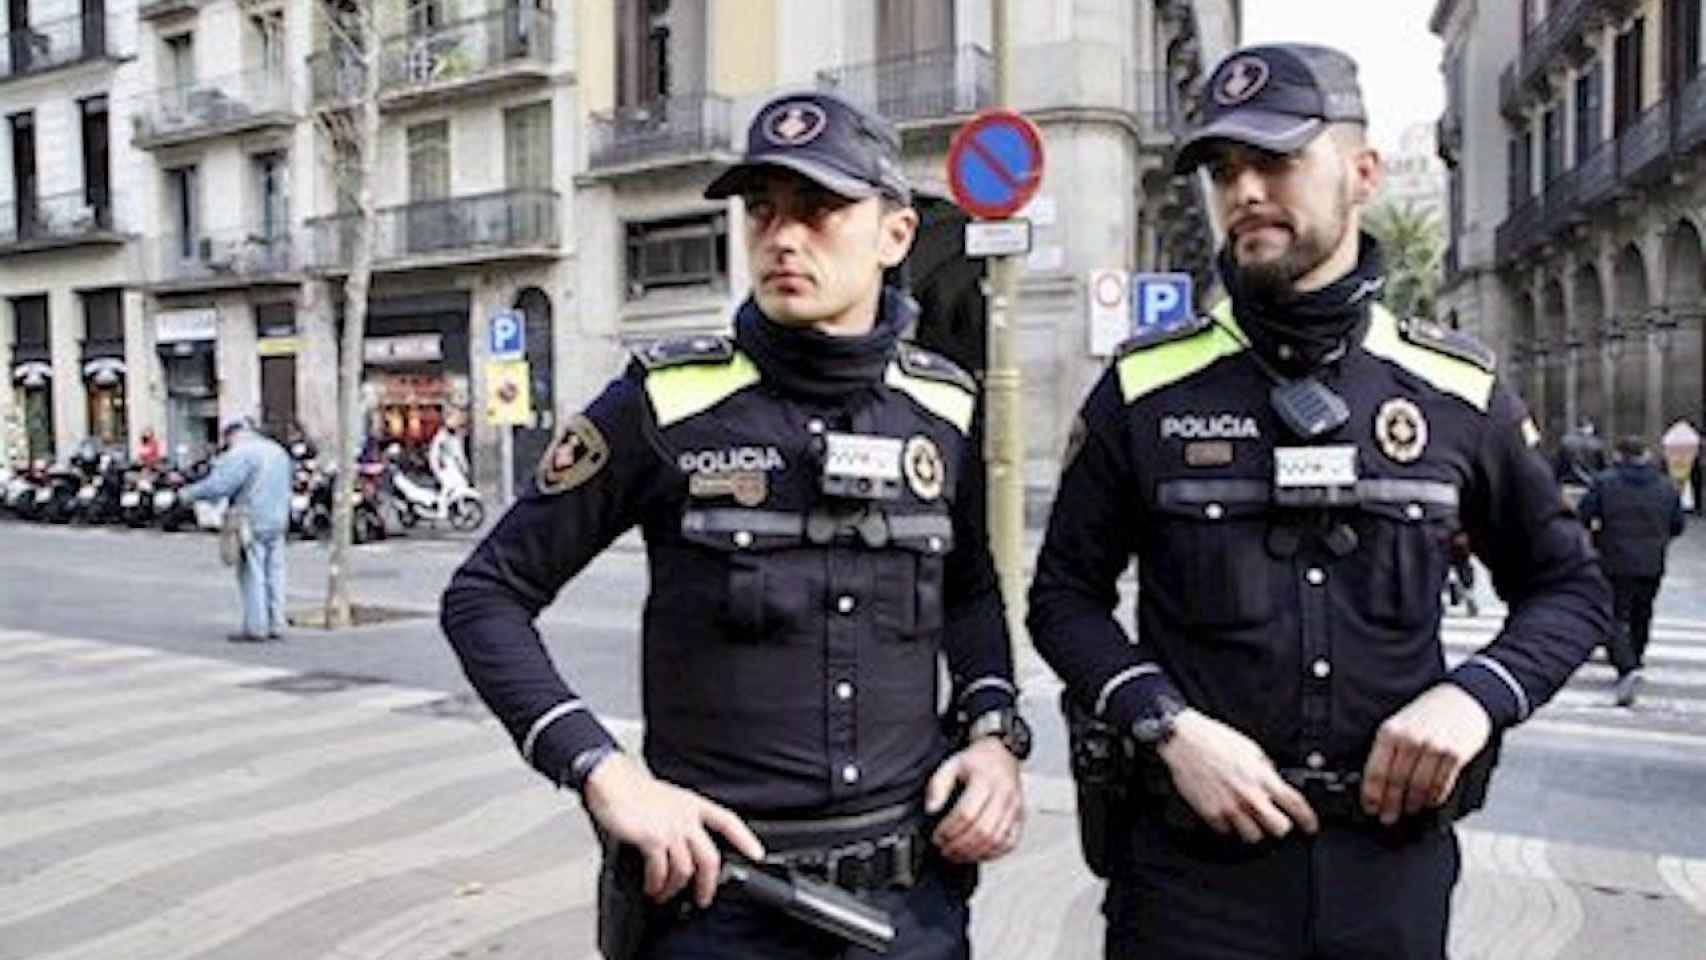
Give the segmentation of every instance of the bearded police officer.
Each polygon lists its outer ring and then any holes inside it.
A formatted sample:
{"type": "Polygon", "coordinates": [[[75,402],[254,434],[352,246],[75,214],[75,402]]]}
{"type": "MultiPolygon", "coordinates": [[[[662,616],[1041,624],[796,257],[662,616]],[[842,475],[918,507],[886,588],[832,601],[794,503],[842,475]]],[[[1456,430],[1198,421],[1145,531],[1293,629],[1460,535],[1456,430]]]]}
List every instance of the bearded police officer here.
{"type": "Polygon", "coordinates": [[[633,880],[654,903],[613,950],[646,957],[839,957],[843,942],[717,887],[733,851],[782,880],[828,883],[889,914],[895,931],[890,957],[966,957],[968,904],[977,864],[1013,849],[1023,816],[1017,765],[1028,750],[1028,731],[1016,714],[1010,645],[974,487],[983,480],[972,432],[976,382],[946,359],[900,340],[914,319],[910,298],[882,285],[882,272],[905,258],[918,222],[899,162],[899,139],[887,122],[828,94],[800,94],[766,103],[750,127],[745,157],[708,187],[706,198],[742,197],[753,293],[734,318],[734,334],[663,341],[648,348],[562,434],[540,463],[534,486],[457,572],[443,599],[443,626],[477,691],[503,721],[529,763],[554,783],[579,791],[600,832],[644,863],[633,880]],[[532,621],[560,588],[623,531],[638,525],[646,539],[651,588],[643,623],[644,764],[626,753],[551,666],[532,621]],[[950,723],[939,716],[938,653],[952,680],[950,723]]]}
{"type": "Polygon", "coordinates": [[[1129,342],[1088,397],[1069,450],[1030,598],[1029,622],[1038,650],[1065,679],[1086,793],[1112,789],[1119,801],[1082,807],[1111,821],[1083,825],[1088,858],[1110,880],[1105,903],[1108,957],[1442,958],[1459,858],[1451,820],[1479,803],[1500,732],[1528,717],[1555,692],[1608,629],[1608,593],[1578,523],[1565,513],[1524,405],[1500,380],[1492,356],[1475,341],[1424,321],[1394,318],[1377,300],[1384,281],[1379,247],[1358,223],[1380,180],[1379,156],[1364,141],[1365,116],[1352,62],[1337,50],[1286,44],[1241,49],[1219,65],[1208,87],[1202,124],[1181,144],[1177,172],[1206,167],[1226,240],[1218,268],[1231,299],[1197,322],[1129,342]],[[1501,632],[1475,654],[1448,670],[1438,636],[1449,539],[1464,529],[1511,610],[1501,632]],[[1134,638],[1115,623],[1116,581],[1135,555],[1140,579],[1134,638]],[[1115,746],[1087,739],[1113,731],[1115,746]]]}

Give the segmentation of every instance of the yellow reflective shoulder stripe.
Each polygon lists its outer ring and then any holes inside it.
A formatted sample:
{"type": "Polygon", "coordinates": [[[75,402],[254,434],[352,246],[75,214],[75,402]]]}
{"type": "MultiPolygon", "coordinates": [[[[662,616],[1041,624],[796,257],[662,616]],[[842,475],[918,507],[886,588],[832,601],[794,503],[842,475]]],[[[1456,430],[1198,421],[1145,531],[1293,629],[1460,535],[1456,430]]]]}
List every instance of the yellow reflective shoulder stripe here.
{"type": "Polygon", "coordinates": [[[1212,311],[1217,322],[1197,335],[1147,348],[1138,348],[1117,362],[1117,369],[1123,397],[1127,404],[1204,369],[1218,360],[1246,349],[1245,344],[1226,330],[1227,325],[1236,329],[1229,301],[1224,301],[1212,311]]]}
{"type": "Polygon", "coordinates": [[[730,396],[760,381],[759,370],[746,355],[737,351],[730,359],[713,364],[688,363],[649,372],[644,383],[659,427],[666,427],[709,409],[730,396]]]}
{"type": "Polygon", "coordinates": [[[960,387],[946,382],[921,378],[907,373],[896,363],[890,363],[885,375],[885,383],[890,387],[905,393],[936,416],[951,423],[963,434],[969,433],[975,407],[975,396],[960,387]]]}
{"type": "Polygon", "coordinates": [[[1397,320],[1389,310],[1378,304],[1373,307],[1370,326],[1362,347],[1370,353],[1399,365],[1443,392],[1459,397],[1479,411],[1486,412],[1489,407],[1494,375],[1474,364],[1409,342],[1399,332],[1397,320]]]}

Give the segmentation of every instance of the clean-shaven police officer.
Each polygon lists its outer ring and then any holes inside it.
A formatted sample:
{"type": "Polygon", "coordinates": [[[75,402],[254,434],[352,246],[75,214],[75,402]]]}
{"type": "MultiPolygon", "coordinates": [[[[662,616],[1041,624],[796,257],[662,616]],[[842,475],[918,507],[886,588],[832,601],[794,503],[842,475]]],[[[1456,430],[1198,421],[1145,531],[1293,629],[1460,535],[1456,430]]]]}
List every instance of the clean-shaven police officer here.
{"type": "Polygon", "coordinates": [[[1498,733],[1526,718],[1551,696],[1609,628],[1608,593],[1579,524],[1566,514],[1523,403],[1498,380],[1493,359],[1478,343],[1423,321],[1398,320],[1376,301],[1383,282],[1379,247],[1358,225],[1380,182],[1379,156],[1364,143],[1364,110],[1352,60],[1321,46],[1279,45],[1240,49],[1217,66],[1206,91],[1203,122],[1180,146],[1178,173],[1206,166],[1226,239],[1218,267],[1231,299],[1194,324],[1129,343],[1088,397],[1067,460],[1029,601],[1036,648],[1063,677],[1076,704],[1137,742],[1130,808],[1099,857],[1110,881],[1105,904],[1108,957],[1441,958],[1459,857],[1450,819],[1478,802],[1498,733]],[[1494,640],[1450,670],[1441,652],[1439,603],[1452,531],[1463,528],[1511,610],[1494,640]],[[1140,579],[1134,639],[1114,621],[1118,577],[1135,555],[1140,579]]]}
{"type": "Polygon", "coordinates": [[[601,831],[643,853],[645,894],[662,904],[690,886],[695,909],[651,909],[637,954],[649,957],[841,957],[838,940],[736,897],[716,894],[721,845],[839,884],[891,914],[898,932],[890,957],[966,957],[968,900],[978,864],[1015,847],[1023,814],[1018,769],[1030,735],[1017,716],[1008,633],[973,485],[983,482],[974,443],[975,382],[945,359],[900,340],[914,318],[909,297],[882,285],[882,271],[903,261],[918,226],[894,131],[885,121],[829,94],[777,97],[756,113],[742,161],[714,180],[707,198],[742,197],[753,293],[734,318],[734,334],[665,341],[648,348],[566,429],[541,461],[534,485],[455,575],[443,598],[442,624],[475,688],[506,725],[527,760],[553,783],[578,790],[601,831]],[[644,765],[624,752],[550,663],[532,621],[563,585],[625,530],[638,524],[646,539],[651,587],[643,622],[644,765]],[[944,732],[938,700],[938,652],[947,656],[958,729],[944,732]]]}

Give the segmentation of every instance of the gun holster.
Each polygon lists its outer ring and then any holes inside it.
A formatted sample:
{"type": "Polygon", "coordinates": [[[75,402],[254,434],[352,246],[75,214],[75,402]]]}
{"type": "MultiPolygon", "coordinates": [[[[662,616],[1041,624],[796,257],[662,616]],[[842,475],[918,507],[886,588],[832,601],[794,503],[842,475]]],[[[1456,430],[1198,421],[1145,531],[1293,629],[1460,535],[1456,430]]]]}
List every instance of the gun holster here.
{"type": "Polygon", "coordinates": [[[1481,809],[1485,804],[1490,787],[1493,773],[1497,765],[1502,744],[1502,733],[1494,732],[1483,750],[1467,764],[1459,776],[1459,780],[1451,795],[1441,809],[1443,816],[1450,821],[1455,821],[1481,809]]]}
{"type": "Polygon", "coordinates": [[[1080,845],[1085,862],[1097,877],[1107,878],[1130,837],[1134,805],[1145,801],[1137,789],[1138,743],[1126,732],[1097,718],[1066,691],[1061,691],[1060,706],[1067,725],[1072,773],[1076,786],[1080,845]]]}
{"type": "Polygon", "coordinates": [[[651,908],[644,892],[644,860],[636,848],[620,843],[601,830],[597,830],[602,849],[602,857],[597,896],[597,933],[599,950],[607,960],[635,960],[639,957],[651,908]]]}

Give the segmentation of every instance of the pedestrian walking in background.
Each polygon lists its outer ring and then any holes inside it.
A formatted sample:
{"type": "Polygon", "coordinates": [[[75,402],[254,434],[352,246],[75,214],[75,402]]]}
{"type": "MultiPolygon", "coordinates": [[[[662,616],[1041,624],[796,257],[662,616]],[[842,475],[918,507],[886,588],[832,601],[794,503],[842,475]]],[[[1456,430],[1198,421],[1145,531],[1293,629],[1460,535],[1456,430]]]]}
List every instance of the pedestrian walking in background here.
{"type": "Polygon", "coordinates": [[[1602,567],[1612,584],[1615,629],[1608,639],[1608,653],[1618,674],[1616,693],[1618,705],[1632,706],[1642,679],[1641,670],[1649,636],[1654,604],[1665,570],[1669,541],[1684,531],[1685,519],[1676,487],[1659,469],[1642,437],[1629,436],[1617,441],[1615,465],[1600,473],[1579,507],[1580,516],[1593,532],[1602,567]]]}
{"type": "Polygon", "coordinates": [[[289,455],[281,445],[255,430],[253,423],[246,418],[229,422],[222,431],[223,452],[216,458],[207,477],[185,488],[180,495],[188,501],[229,499],[224,537],[235,537],[239,550],[235,563],[242,605],[242,630],[227,637],[231,642],[256,642],[281,638],[285,625],[286,544],[293,464],[289,455]]]}

